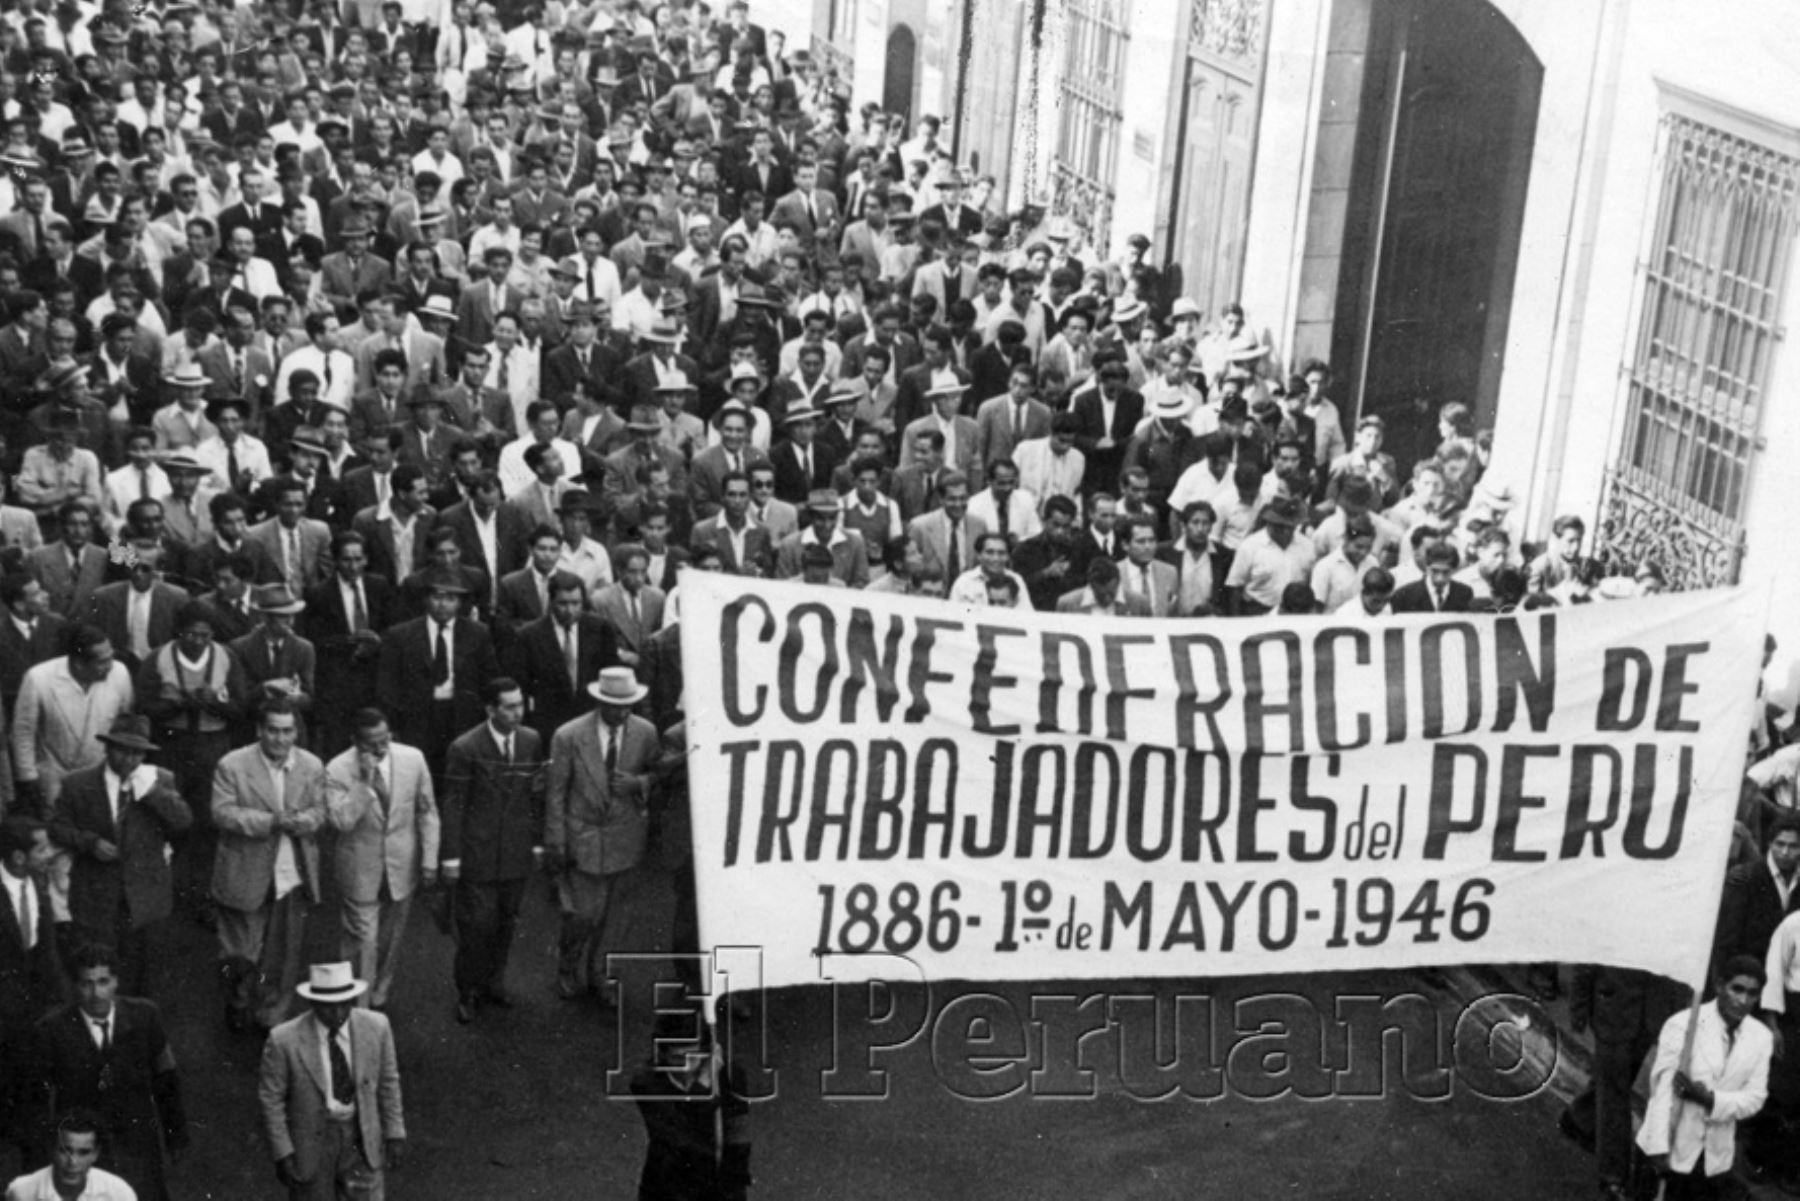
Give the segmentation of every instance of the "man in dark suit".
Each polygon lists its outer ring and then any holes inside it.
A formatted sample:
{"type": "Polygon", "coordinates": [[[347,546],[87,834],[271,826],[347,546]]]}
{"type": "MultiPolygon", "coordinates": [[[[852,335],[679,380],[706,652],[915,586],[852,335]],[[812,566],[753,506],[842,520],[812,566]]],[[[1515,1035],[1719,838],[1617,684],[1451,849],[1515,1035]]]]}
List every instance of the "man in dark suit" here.
{"type": "Polygon", "coordinates": [[[701,377],[700,367],[690,356],[676,352],[682,334],[675,322],[666,318],[658,320],[644,337],[647,350],[625,363],[623,384],[627,402],[633,406],[646,405],[658,408],[657,386],[665,375],[680,371],[689,382],[701,377]]]}
{"type": "Polygon", "coordinates": [[[64,504],[59,511],[61,541],[36,548],[26,557],[26,569],[45,588],[49,610],[65,618],[74,619],[86,614],[94,593],[105,581],[108,562],[107,552],[92,542],[93,520],[91,511],[83,501],[73,500],[64,504]]]}
{"type": "Polygon", "coordinates": [[[48,1145],[56,1116],[75,1110],[91,1111],[102,1117],[107,1136],[102,1142],[99,1166],[123,1179],[143,1201],[167,1201],[164,1154],[182,1152],[189,1140],[177,1066],[157,1006],[149,1000],[123,994],[118,955],[107,945],[88,945],[75,952],[69,963],[77,1000],[43,1019],[32,1033],[30,1085],[43,1147],[48,1145]]]}
{"type": "Polygon", "coordinates": [[[395,738],[426,753],[428,761],[441,770],[446,750],[458,734],[481,719],[481,689],[498,674],[498,663],[489,633],[480,623],[459,615],[466,597],[466,586],[458,575],[441,572],[427,581],[427,615],[390,628],[382,637],[377,676],[377,693],[381,707],[393,717],[395,738]]]}
{"type": "Polygon", "coordinates": [[[1043,612],[1054,612],[1060,597],[1086,583],[1088,564],[1101,552],[1094,540],[1083,535],[1075,503],[1067,496],[1054,495],[1046,499],[1042,507],[1043,528],[1041,533],[1020,543],[1012,557],[1012,569],[1025,579],[1033,607],[1043,612]]]}
{"type": "Polygon", "coordinates": [[[172,886],[168,855],[172,836],[190,827],[193,815],[169,769],[145,765],[145,757],[159,749],[150,739],[149,718],[122,714],[99,739],[105,747],[104,761],[65,776],[52,827],[53,840],[73,856],[68,903],[75,934],[81,941],[115,949],[119,959],[114,968],[119,988],[130,997],[152,996],[160,931],[172,911],[172,886]]]}
{"type": "Polygon", "coordinates": [[[17,814],[0,819],[0,1138],[12,1134],[11,1128],[29,1099],[24,1086],[31,1079],[28,1032],[32,1024],[65,998],[65,986],[48,891],[44,883],[56,852],[43,822],[17,814]]]}
{"type": "Polygon", "coordinates": [[[496,588],[480,600],[485,608],[495,604],[498,581],[525,565],[529,552],[531,522],[520,510],[501,504],[502,490],[496,473],[483,469],[469,488],[467,498],[443,509],[436,518],[434,529],[446,527],[455,531],[463,563],[481,568],[496,588]]]}
{"type": "Polygon", "coordinates": [[[1800,838],[1800,815],[1787,810],[1779,815],[1767,833],[1767,852],[1761,860],[1732,867],[1727,873],[1721,902],[1714,948],[1715,964],[1722,964],[1736,955],[1751,955],[1764,960],[1777,927],[1800,906],[1800,838]]]}
{"type": "Polygon", "coordinates": [[[776,474],[775,498],[797,505],[804,505],[814,490],[831,487],[833,475],[840,461],[837,455],[817,441],[820,414],[807,401],[801,401],[787,412],[782,420],[788,439],[774,448],[770,455],[776,474]]]}
{"type": "MultiPolygon", "coordinates": [[[[425,566],[429,556],[427,533],[436,520],[427,503],[428,485],[422,472],[410,465],[401,465],[391,472],[392,490],[384,513],[381,505],[372,505],[358,512],[351,527],[363,535],[372,570],[390,579],[403,579],[425,566]],[[411,552],[408,556],[401,547],[401,532],[410,528],[411,552]]],[[[401,741],[416,745],[403,736],[401,741]]]]}
{"type": "Polygon", "coordinates": [[[1468,613],[1474,608],[1474,594],[1470,586],[1450,578],[1457,568],[1458,556],[1454,548],[1442,541],[1427,547],[1424,556],[1425,577],[1396,589],[1390,601],[1392,611],[1398,613],[1468,613]]]}
{"type": "Polygon", "coordinates": [[[695,526],[690,541],[694,556],[717,555],[720,570],[728,574],[765,577],[772,573],[774,562],[774,547],[767,528],[750,521],[748,512],[751,494],[748,476],[741,472],[727,475],[722,482],[722,505],[718,512],[695,526]]]}
{"type": "Polygon", "coordinates": [[[523,627],[514,639],[508,659],[508,673],[520,683],[527,698],[527,723],[548,742],[560,725],[592,709],[594,701],[586,689],[602,669],[619,663],[613,631],[606,623],[586,611],[586,590],[577,576],[559,570],[550,580],[551,611],[544,617],[523,627]]]}
{"type": "Polygon", "coordinates": [[[525,702],[522,687],[512,678],[498,677],[483,682],[481,696],[487,715],[450,744],[441,793],[440,872],[453,889],[458,944],[454,972],[457,995],[456,1017],[462,1023],[472,1022],[481,1002],[508,1007],[503,981],[527,876],[541,861],[546,772],[545,743],[537,732],[523,725],[525,702]]]}
{"type": "Polygon", "coordinates": [[[16,709],[15,701],[25,673],[30,667],[64,653],[60,640],[67,624],[64,618],[50,611],[47,591],[31,575],[13,571],[0,579],[0,602],[10,620],[0,620],[0,712],[10,716],[16,709]]]}
{"type": "Polygon", "coordinates": [[[318,741],[325,755],[335,755],[352,740],[352,714],[376,702],[377,661],[382,647],[381,632],[392,624],[394,605],[393,585],[384,577],[367,573],[368,555],[364,537],[350,530],[337,535],[332,542],[333,577],[308,591],[299,629],[313,645],[316,657],[315,682],[319,695],[330,699],[318,714],[318,741]]]}
{"type": "Polygon", "coordinates": [[[1078,425],[1075,443],[1087,460],[1082,484],[1087,492],[1117,488],[1126,448],[1144,414],[1143,395],[1125,386],[1130,372],[1123,361],[1113,360],[1098,368],[1099,387],[1076,396],[1073,409],[1078,425]]]}

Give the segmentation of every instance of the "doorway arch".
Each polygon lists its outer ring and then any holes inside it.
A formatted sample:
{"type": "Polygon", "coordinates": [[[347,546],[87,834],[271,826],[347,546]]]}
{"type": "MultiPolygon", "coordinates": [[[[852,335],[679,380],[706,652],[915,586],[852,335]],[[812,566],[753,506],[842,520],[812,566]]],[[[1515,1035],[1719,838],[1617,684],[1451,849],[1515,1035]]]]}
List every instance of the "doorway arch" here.
{"type": "Polygon", "coordinates": [[[903,114],[911,124],[918,52],[917,39],[911,27],[903,22],[892,26],[888,36],[884,70],[883,107],[885,112],[903,114]]]}

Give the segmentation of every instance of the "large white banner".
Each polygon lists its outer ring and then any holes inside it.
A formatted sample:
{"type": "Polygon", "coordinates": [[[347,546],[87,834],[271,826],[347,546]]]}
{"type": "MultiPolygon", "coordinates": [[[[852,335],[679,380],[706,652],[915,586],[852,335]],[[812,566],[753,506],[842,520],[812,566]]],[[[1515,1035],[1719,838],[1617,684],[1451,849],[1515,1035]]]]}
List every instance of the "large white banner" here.
{"type": "Polygon", "coordinates": [[[1363,623],[1323,618],[1165,621],[1039,614],[689,572],[681,579],[682,632],[701,945],[760,948],[766,986],[818,982],[825,954],[834,980],[887,977],[903,955],[927,978],[991,980],[1236,975],[1476,962],[1573,961],[1636,967],[1698,982],[1708,958],[1761,660],[1767,597],[1747,590],[1675,595],[1497,617],[1428,614],[1363,623]]]}

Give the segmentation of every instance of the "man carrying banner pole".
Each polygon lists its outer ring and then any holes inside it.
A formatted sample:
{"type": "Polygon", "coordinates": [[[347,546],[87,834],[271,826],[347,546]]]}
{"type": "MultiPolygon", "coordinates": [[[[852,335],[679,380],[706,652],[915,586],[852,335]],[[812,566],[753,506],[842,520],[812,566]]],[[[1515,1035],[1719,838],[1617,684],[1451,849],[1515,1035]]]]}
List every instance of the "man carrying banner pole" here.
{"type": "Polygon", "coordinates": [[[1733,1167],[1737,1123],[1758,1113],[1766,1100],[1773,1035],[1760,1021],[1751,1020],[1767,979],[1762,965],[1749,956],[1735,956],[1726,963],[1717,977],[1715,999],[1670,1018],[1662,1029],[1652,1073],[1650,1098],[1637,1143],[1662,1176],[1664,1201],[1685,1201],[1721,1197],[1719,1183],[1733,1167]]]}

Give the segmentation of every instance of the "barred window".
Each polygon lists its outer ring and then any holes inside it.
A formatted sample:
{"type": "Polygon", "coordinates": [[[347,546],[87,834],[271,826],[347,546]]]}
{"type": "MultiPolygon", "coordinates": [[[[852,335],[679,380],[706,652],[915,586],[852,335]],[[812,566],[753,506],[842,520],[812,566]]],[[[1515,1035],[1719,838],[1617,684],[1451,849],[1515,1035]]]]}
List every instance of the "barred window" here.
{"type": "Polygon", "coordinates": [[[1071,0],[1066,9],[1066,53],[1060,88],[1060,116],[1057,151],[1053,167],[1053,208],[1072,217],[1094,245],[1105,246],[1115,190],[1122,111],[1123,77],[1127,37],[1127,12],[1124,0],[1071,0]]]}
{"type": "Polygon", "coordinates": [[[1661,191],[1645,261],[1637,345],[1628,372],[1628,394],[1620,473],[1634,489],[1650,495],[1680,517],[1721,537],[1734,534],[1741,519],[1772,353],[1778,341],[1783,288],[1792,251],[1800,159],[1757,141],[1754,119],[1723,127],[1677,103],[1662,118],[1661,191]]]}

